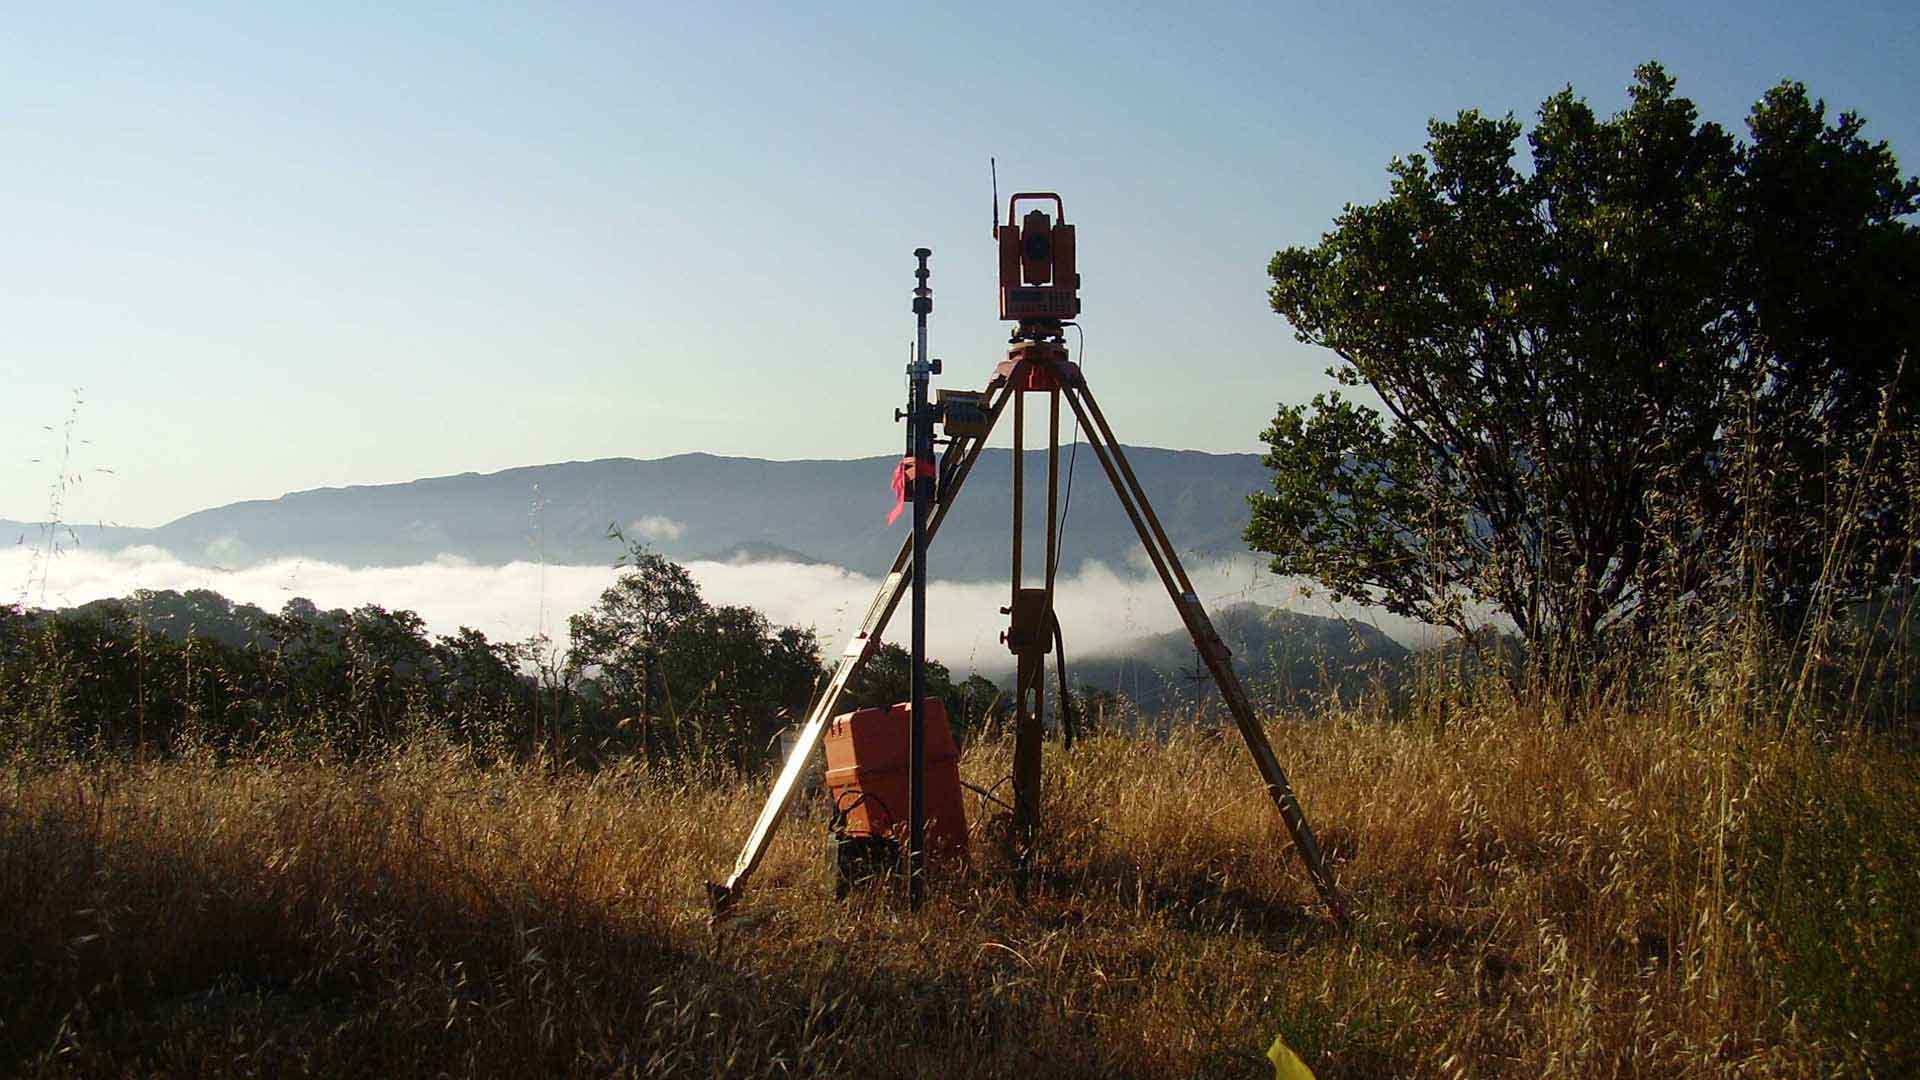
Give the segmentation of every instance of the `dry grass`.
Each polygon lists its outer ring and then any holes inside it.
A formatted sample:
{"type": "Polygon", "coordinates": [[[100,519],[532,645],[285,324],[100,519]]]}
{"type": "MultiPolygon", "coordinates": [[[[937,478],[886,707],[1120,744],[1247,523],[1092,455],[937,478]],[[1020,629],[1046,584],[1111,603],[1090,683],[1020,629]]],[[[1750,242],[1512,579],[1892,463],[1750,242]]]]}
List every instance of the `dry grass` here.
{"type": "MultiPolygon", "coordinates": [[[[1899,1075],[1920,1065],[1913,977],[1920,968],[1920,790],[1911,756],[1879,739],[1753,732],[1698,716],[1621,716],[1571,727],[1494,705],[1458,712],[1447,726],[1391,724],[1349,715],[1275,726],[1277,744],[1355,899],[1359,924],[1344,936],[1326,923],[1238,744],[1196,733],[1167,744],[1110,736],[1049,757],[1048,843],[1031,897],[1022,903],[991,854],[965,879],[949,874],[918,918],[884,892],[833,902],[819,819],[790,821],[738,919],[718,934],[705,927],[698,883],[724,870],[765,788],[615,769],[587,775],[471,765],[449,749],[420,745],[370,770],[298,761],[22,768],[0,788],[0,1071],[32,1075],[487,1075],[1262,1076],[1266,1044],[1280,1031],[1321,1076],[1899,1075]]],[[[1008,771],[1005,746],[970,749],[966,772],[988,782],[1008,771]]]]}

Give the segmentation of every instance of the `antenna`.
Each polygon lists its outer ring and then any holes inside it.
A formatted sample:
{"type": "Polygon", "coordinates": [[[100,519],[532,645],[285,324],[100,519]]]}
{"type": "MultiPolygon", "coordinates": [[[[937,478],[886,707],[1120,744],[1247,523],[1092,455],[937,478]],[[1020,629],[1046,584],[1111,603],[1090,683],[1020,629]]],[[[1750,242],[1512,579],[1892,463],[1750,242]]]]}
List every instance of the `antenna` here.
{"type": "Polygon", "coordinates": [[[995,158],[990,155],[990,173],[992,180],[991,230],[990,235],[997,239],[999,226],[997,184],[997,163],[995,158]]]}

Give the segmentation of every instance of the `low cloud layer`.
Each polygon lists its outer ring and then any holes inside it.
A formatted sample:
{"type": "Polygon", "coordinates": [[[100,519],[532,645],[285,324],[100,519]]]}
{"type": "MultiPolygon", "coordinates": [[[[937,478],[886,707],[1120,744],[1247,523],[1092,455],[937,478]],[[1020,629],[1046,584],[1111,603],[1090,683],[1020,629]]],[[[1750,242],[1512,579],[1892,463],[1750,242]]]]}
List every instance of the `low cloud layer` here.
{"type": "MultiPolygon", "coordinates": [[[[36,607],[66,607],[146,589],[183,591],[204,588],[275,612],[292,597],[307,597],[324,608],[350,608],[369,603],[417,611],[436,634],[471,626],[498,640],[522,640],[541,630],[564,640],[568,616],[590,607],[617,572],[605,566],[560,566],[523,562],[487,567],[448,557],[407,567],[359,568],[296,558],[243,569],[221,569],[190,565],[155,547],[137,547],[110,553],[76,550],[37,559],[31,549],[18,546],[0,555],[0,595],[36,607]]],[[[879,584],[876,578],[821,564],[693,562],[687,565],[710,603],[752,605],[778,624],[814,626],[830,660],[864,614],[879,584]]],[[[1157,578],[1090,562],[1055,586],[1069,658],[1108,652],[1129,640],[1178,628],[1179,621],[1157,578]]],[[[997,638],[1006,623],[1007,584],[936,582],[929,585],[929,651],[958,673],[1009,671],[1012,660],[997,638]]],[[[1252,559],[1193,567],[1194,586],[1211,608],[1246,600],[1323,614],[1333,613],[1287,580],[1268,574],[1252,559]]],[[[1346,610],[1413,645],[1426,636],[1399,620],[1346,610]]],[[[909,617],[903,601],[887,637],[904,644],[909,617]]]]}
{"type": "Polygon", "coordinates": [[[631,523],[628,531],[632,536],[655,542],[676,541],[685,535],[686,527],[684,523],[665,515],[650,515],[637,519],[631,523]]]}

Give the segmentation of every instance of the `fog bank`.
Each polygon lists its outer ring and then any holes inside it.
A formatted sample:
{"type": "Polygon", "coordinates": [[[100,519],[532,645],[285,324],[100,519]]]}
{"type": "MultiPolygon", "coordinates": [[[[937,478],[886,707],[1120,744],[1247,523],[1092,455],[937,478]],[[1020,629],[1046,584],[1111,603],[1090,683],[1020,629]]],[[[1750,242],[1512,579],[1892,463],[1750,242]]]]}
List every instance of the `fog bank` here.
{"type": "MultiPolygon", "coordinates": [[[[49,559],[22,545],[0,553],[0,597],[35,607],[68,607],[145,589],[182,591],[204,589],[275,612],[293,597],[306,597],[323,608],[354,608],[368,603],[418,612],[435,634],[472,626],[496,640],[518,641],[542,631],[564,644],[568,616],[590,607],[617,575],[612,567],[515,563],[481,566],[450,557],[408,567],[354,567],[303,559],[280,560],[237,570],[189,565],[157,547],[136,547],[114,552],[68,551],[49,559]]],[[[878,586],[878,578],[825,565],[696,561],[686,565],[710,603],[753,606],[775,623],[812,626],[822,639],[824,656],[831,660],[862,617],[878,586]]],[[[1158,580],[1138,567],[1115,568],[1091,561],[1056,583],[1056,602],[1070,659],[1112,651],[1129,640],[1178,628],[1179,621],[1158,580]]],[[[1002,673],[1013,665],[997,636],[1005,626],[1008,585],[994,582],[941,582],[929,586],[929,652],[956,672],[1002,673]]],[[[1190,567],[1196,588],[1211,609],[1242,601],[1360,619],[1416,647],[1431,639],[1417,625],[1352,606],[1338,611],[1305,595],[1296,582],[1266,573],[1257,559],[1248,557],[1190,567]]],[[[903,602],[887,637],[904,644],[908,615],[903,602]]]]}

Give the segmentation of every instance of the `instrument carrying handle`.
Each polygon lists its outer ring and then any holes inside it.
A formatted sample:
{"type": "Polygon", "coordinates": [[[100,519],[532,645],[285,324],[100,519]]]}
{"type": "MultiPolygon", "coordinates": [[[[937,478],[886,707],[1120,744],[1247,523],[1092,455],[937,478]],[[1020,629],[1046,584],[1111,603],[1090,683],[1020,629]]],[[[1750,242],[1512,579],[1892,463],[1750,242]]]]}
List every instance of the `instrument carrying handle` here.
{"type": "Polygon", "coordinates": [[[1008,204],[1009,208],[1007,224],[1014,227],[1017,223],[1016,206],[1022,201],[1037,201],[1050,200],[1055,206],[1054,224],[1064,224],[1064,209],[1061,197],[1057,193],[1047,192],[1023,192],[1011,195],[1008,204]]]}

